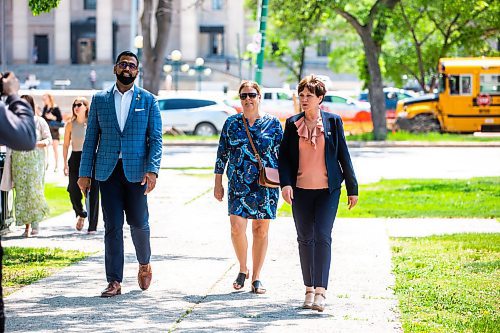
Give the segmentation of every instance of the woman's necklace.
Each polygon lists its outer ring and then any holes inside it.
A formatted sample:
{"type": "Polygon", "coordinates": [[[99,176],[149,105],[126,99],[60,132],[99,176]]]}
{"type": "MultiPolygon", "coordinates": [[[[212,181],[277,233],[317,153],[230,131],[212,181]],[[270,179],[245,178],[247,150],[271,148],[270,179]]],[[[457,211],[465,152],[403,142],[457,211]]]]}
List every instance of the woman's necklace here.
{"type": "Polygon", "coordinates": [[[318,120],[319,118],[314,119],[316,120],[310,120],[306,117],[304,117],[304,119],[306,126],[310,132],[317,126],[318,120]]]}

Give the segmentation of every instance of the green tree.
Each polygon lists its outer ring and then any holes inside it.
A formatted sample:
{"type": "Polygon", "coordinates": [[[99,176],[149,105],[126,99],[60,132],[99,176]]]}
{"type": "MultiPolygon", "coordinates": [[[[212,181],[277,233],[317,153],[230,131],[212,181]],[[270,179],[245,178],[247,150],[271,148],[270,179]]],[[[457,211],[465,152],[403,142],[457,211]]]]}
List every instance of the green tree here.
{"type": "MultiPolygon", "coordinates": [[[[269,16],[273,23],[271,29],[275,30],[268,33],[269,39],[276,44],[270,59],[292,70],[296,64],[296,70],[292,73],[297,76],[304,61],[305,47],[309,46],[324,26],[325,21],[333,20],[337,13],[352,26],[361,40],[366,60],[366,67],[368,71],[368,87],[370,91],[370,99],[372,115],[374,139],[383,141],[387,135],[385,112],[385,100],[383,92],[382,76],[379,61],[384,40],[393,9],[400,0],[361,0],[355,3],[347,0],[314,0],[297,4],[291,1],[282,1],[274,0],[271,5],[269,16]],[[291,44],[294,40],[296,45],[291,44]]],[[[257,0],[248,0],[247,3],[255,4],[257,0]]],[[[362,60],[358,59],[360,64],[365,64],[362,60]]]]}
{"type": "Polygon", "coordinates": [[[29,6],[34,16],[35,15],[36,16],[46,12],[50,12],[53,8],[56,8],[59,4],[60,0],[29,0],[29,6]]]}
{"type": "Polygon", "coordinates": [[[357,75],[359,79],[363,82],[363,89],[368,89],[367,85],[369,78],[367,67],[366,58],[362,50],[363,46],[358,34],[354,31],[350,25],[346,24],[344,19],[337,15],[331,19],[325,22],[325,29],[328,33],[329,39],[335,42],[335,47],[333,48],[328,56],[329,61],[328,65],[334,72],[341,73],[348,73],[357,75]]]}
{"type": "Polygon", "coordinates": [[[384,49],[383,56],[387,65],[387,76],[397,83],[401,83],[401,74],[405,74],[417,80],[420,86],[426,91],[433,87],[439,58],[450,56],[485,56],[499,54],[489,43],[489,39],[497,37],[500,31],[500,3],[496,0],[458,0],[454,1],[438,0],[402,0],[395,9],[394,18],[390,26],[390,38],[395,43],[388,43],[384,49]]]}
{"type": "Polygon", "coordinates": [[[275,0],[270,2],[270,8],[269,8],[271,28],[267,34],[269,42],[266,48],[266,56],[279,66],[285,68],[289,71],[291,81],[299,82],[302,79],[306,57],[305,52],[308,47],[317,43],[319,39],[319,31],[328,14],[324,9],[328,1],[318,1],[300,2],[285,0],[275,0]]]}
{"type": "Polygon", "coordinates": [[[379,62],[385,37],[392,12],[394,8],[400,0],[376,0],[375,2],[367,0],[361,0],[356,3],[344,0],[334,0],[331,9],[345,19],[354,29],[361,39],[366,60],[369,78],[368,85],[370,98],[373,127],[374,140],[385,140],[387,135],[385,108],[385,99],[383,91],[383,85],[381,67],[379,62]]]}

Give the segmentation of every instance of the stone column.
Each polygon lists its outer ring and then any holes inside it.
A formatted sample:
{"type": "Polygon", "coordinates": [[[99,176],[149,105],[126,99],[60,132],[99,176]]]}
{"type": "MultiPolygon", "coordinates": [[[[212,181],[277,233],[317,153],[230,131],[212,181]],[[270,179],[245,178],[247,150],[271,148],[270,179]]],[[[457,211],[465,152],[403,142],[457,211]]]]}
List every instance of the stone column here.
{"type": "Polygon", "coordinates": [[[113,8],[112,1],[104,1],[100,0],[102,1],[97,1],[96,16],[96,59],[97,63],[106,64],[113,63],[113,14],[112,12],[113,8]]]}
{"type": "Polygon", "coordinates": [[[56,52],[55,53],[55,64],[69,64],[71,59],[71,21],[70,0],[61,0],[56,10],[55,8],[54,33],[54,43],[56,52]]]}
{"type": "Polygon", "coordinates": [[[13,62],[16,64],[25,64],[29,62],[29,44],[32,39],[28,33],[28,15],[29,11],[28,6],[28,0],[17,0],[12,2],[13,9],[12,14],[12,41],[16,41],[12,44],[12,50],[13,62]]]}
{"type": "Polygon", "coordinates": [[[243,53],[246,49],[245,38],[245,26],[244,28],[245,21],[244,16],[245,18],[244,5],[243,0],[235,0],[233,1],[227,1],[227,7],[226,11],[228,19],[227,25],[224,30],[225,36],[225,45],[224,49],[226,57],[232,57],[237,58],[237,51],[238,43],[240,43],[240,48],[243,53]],[[238,35],[240,40],[238,42],[238,35]]]}
{"type": "Polygon", "coordinates": [[[198,54],[198,36],[200,35],[199,30],[198,17],[197,10],[196,6],[192,5],[182,11],[181,10],[180,21],[180,50],[183,56],[183,60],[188,61],[193,61],[197,57],[202,55],[198,54]]]}

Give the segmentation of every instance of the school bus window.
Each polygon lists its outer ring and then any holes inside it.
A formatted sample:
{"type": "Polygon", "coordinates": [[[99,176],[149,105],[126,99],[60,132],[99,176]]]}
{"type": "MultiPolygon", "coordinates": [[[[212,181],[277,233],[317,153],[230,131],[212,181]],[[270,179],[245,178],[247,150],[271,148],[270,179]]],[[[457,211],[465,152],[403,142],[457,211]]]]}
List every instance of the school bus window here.
{"type": "Polygon", "coordinates": [[[439,77],[439,91],[437,92],[441,93],[445,91],[446,89],[446,75],[441,74],[439,77]]]}
{"type": "Polygon", "coordinates": [[[481,74],[480,77],[480,92],[489,94],[496,95],[500,94],[500,75],[494,74],[481,74]]]}
{"type": "Polygon", "coordinates": [[[449,77],[450,95],[458,95],[460,92],[460,85],[459,76],[457,75],[450,75],[449,77]]]}
{"type": "Polygon", "coordinates": [[[462,75],[460,76],[461,82],[461,94],[464,95],[470,95],[471,93],[471,85],[472,77],[469,75],[462,75]]]}

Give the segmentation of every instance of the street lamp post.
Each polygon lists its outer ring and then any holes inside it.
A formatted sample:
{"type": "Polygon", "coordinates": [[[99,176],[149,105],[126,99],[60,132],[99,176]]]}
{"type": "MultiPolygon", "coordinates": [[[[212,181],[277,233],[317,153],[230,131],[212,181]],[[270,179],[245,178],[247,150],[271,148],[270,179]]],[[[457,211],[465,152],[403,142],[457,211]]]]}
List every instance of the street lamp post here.
{"type": "Polygon", "coordinates": [[[178,89],[179,71],[184,72],[188,72],[189,70],[189,65],[185,63],[182,63],[182,54],[179,50],[176,50],[172,51],[167,62],[163,67],[163,72],[168,73],[172,72],[173,74],[174,87],[175,91],[178,91],[178,89]]]}
{"type": "Polygon", "coordinates": [[[181,51],[177,50],[173,50],[170,56],[172,63],[173,72],[174,76],[174,84],[175,90],[177,93],[178,89],[178,84],[179,68],[181,65],[182,54],[181,51]]]}
{"type": "Polygon", "coordinates": [[[248,79],[251,80],[253,79],[253,60],[256,54],[258,54],[260,52],[260,48],[259,44],[255,42],[250,42],[252,43],[247,44],[246,50],[247,50],[249,65],[249,70],[248,79]]]}
{"type": "Polygon", "coordinates": [[[143,87],[142,86],[143,84],[142,73],[142,58],[143,40],[143,36],[141,35],[139,35],[135,37],[134,41],[134,45],[137,50],[137,56],[139,61],[139,65],[138,69],[139,73],[139,86],[143,87]]]}
{"type": "Polygon", "coordinates": [[[189,75],[193,75],[197,74],[197,90],[201,92],[202,82],[202,77],[203,75],[208,76],[211,74],[211,69],[207,67],[204,66],[204,59],[200,57],[199,57],[195,59],[195,67],[189,70],[189,75]]]}

